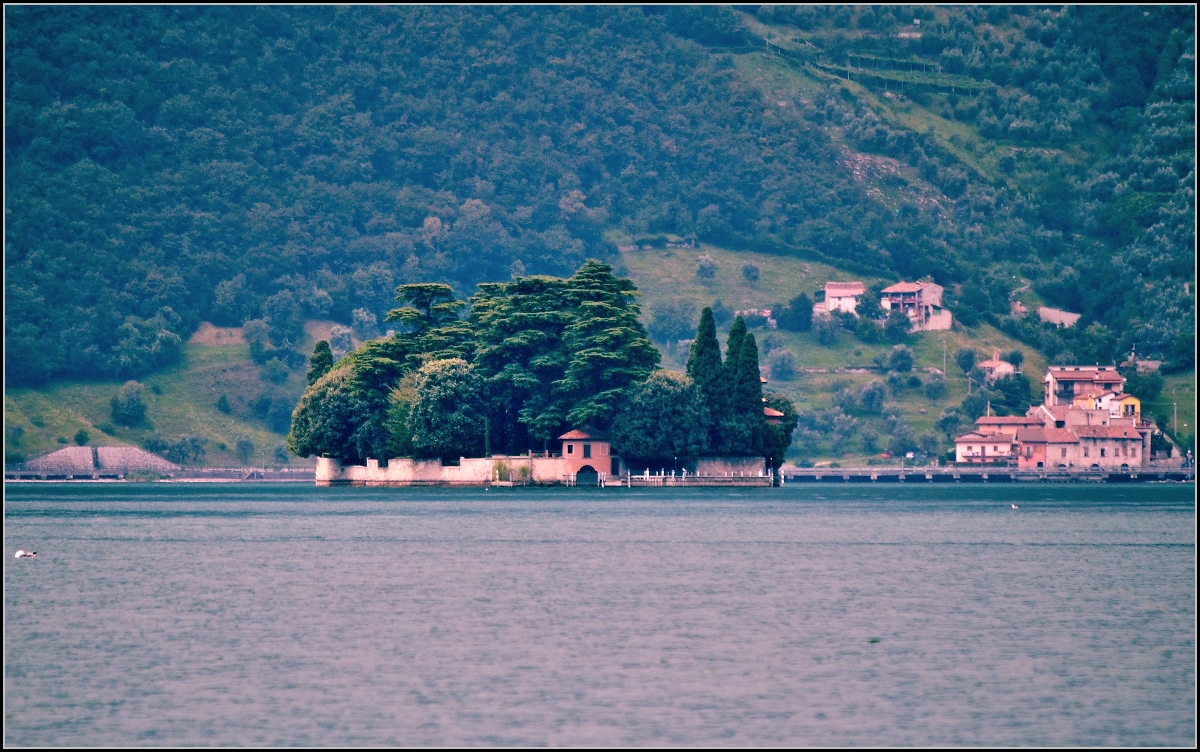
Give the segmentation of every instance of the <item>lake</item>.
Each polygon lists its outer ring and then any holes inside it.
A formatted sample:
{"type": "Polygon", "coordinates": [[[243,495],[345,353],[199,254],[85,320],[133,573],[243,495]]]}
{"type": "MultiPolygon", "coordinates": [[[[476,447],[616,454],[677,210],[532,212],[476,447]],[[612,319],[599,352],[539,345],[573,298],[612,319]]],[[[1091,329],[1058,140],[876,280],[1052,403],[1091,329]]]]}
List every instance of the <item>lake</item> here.
{"type": "Polygon", "coordinates": [[[770,489],[323,489],[294,485],[106,484],[6,484],[4,744],[21,746],[222,745],[1194,745],[1196,717],[1196,521],[1194,485],[914,487],[872,485],[770,489]],[[18,548],[38,550],[36,560],[13,559],[18,548]]]}

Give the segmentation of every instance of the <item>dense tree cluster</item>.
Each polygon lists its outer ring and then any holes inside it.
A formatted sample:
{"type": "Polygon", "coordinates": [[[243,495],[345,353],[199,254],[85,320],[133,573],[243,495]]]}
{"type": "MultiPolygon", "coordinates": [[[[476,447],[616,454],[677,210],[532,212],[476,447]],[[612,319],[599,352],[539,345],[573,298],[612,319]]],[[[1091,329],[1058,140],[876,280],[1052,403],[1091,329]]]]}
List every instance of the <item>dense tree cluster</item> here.
{"type": "MultiPolygon", "coordinates": [[[[856,68],[863,83],[882,90],[888,84],[945,118],[972,124],[998,147],[995,179],[988,179],[928,133],[915,133],[883,118],[862,101],[849,101],[834,87],[818,91],[804,109],[807,120],[838,123],[861,149],[905,161],[950,200],[939,211],[923,212],[902,205],[910,226],[886,237],[894,270],[913,276],[930,274],[951,288],[947,296],[959,322],[972,326],[986,318],[1054,355],[1094,348],[1095,336],[1087,345],[1008,315],[1016,270],[1050,303],[1083,314],[1082,331],[1095,322],[1114,334],[1099,359],[1111,361],[1134,345],[1181,368],[1193,365],[1195,290],[1185,285],[1195,272],[1194,125],[1195,38],[1193,13],[1185,6],[963,7],[942,9],[904,6],[787,8],[761,5],[759,18],[809,31],[816,60],[856,68]],[[899,24],[919,33],[898,35],[899,24]],[[851,26],[871,33],[853,35],[851,26]]],[[[956,135],[949,139],[959,150],[978,154],[978,141],[956,135]]],[[[892,175],[890,188],[907,188],[905,179],[892,175]]]]}
{"type": "Polygon", "coordinates": [[[365,339],[380,334],[395,285],[441,280],[465,299],[479,283],[543,274],[566,276],[587,257],[614,258],[603,231],[617,227],[633,235],[673,233],[738,247],[822,257],[847,268],[938,280],[960,322],[991,320],[1041,346],[1040,332],[1008,316],[1017,271],[1044,297],[1115,333],[1107,342],[1187,366],[1194,346],[1194,266],[1194,25],[1184,6],[1073,7],[760,6],[760,19],[812,32],[805,61],[883,71],[971,85],[949,93],[943,85],[913,86],[909,94],[946,118],[970,123],[1003,151],[990,178],[960,158],[979,147],[973,137],[944,142],[885,120],[828,79],[796,107],[768,102],[735,65],[735,55],[753,48],[743,9],[703,7],[177,7],[23,6],[6,15],[6,374],[14,385],[71,377],[129,378],[177,362],[185,339],[203,319],[222,325],[264,322],[262,365],[275,377],[304,363],[294,352],[305,318],[332,318],[365,339]],[[941,196],[916,202],[904,177],[888,177],[907,199],[890,209],[851,173],[824,128],[832,123],[859,149],[908,162],[941,196]],[[891,32],[920,18],[919,39],[891,32]]]}
{"type": "MultiPolygon", "coordinates": [[[[764,112],[757,92],[740,82],[729,56],[689,40],[717,43],[736,30],[726,9],[673,9],[663,13],[616,7],[193,7],[28,7],[14,9],[6,18],[7,375],[12,382],[33,383],[68,375],[113,376],[147,372],[179,358],[181,341],[204,319],[228,326],[259,318],[269,322],[275,347],[296,342],[302,319],[325,316],[374,335],[397,284],[446,279],[464,296],[478,283],[531,274],[569,274],[588,256],[607,258],[615,251],[600,233],[613,225],[635,233],[670,232],[783,250],[809,244],[800,228],[834,215],[846,226],[871,227],[887,214],[853,185],[823,133],[792,112],[764,112]]],[[[882,264],[868,232],[846,258],[882,264]]]]}
{"type": "MultiPolygon", "coordinates": [[[[752,455],[789,444],[791,430],[765,424],[756,345],[739,318],[731,328],[729,355],[723,364],[710,310],[705,308],[688,376],[655,370],[660,358],[639,321],[634,287],[601,262],[587,261],[570,279],[526,275],[507,282],[481,284],[466,319],[457,318],[463,304],[446,284],[415,283],[398,288],[400,307],[387,315],[404,328],[390,337],[372,341],[330,366],[328,348],[318,344],[311,361],[310,384],[295,411],[288,445],[294,454],[331,456],[349,461],[396,456],[437,457],[447,460],[492,453],[513,454],[548,448],[550,440],[571,428],[586,426],[611,431],[614,450],[632,459],[652,461],[677,458],[684,464],[705,453],[752,455]]],[[[794,414],[789,402],[782,412],[794,414]]]]}

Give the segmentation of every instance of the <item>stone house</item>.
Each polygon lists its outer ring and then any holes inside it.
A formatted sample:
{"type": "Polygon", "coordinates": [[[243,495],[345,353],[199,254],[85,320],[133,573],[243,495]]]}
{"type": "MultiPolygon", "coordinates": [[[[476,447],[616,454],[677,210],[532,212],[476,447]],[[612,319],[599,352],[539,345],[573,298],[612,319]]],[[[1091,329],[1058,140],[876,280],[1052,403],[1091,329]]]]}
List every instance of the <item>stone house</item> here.
{"type": "Polygon", "coordinates": [[[999,349],[993,351],[992,358],[979,363],[978,366],[985,374],[985,381],[990,384],[998,380],[1014,374],[1018,371],[1012,364],[1000,359],[999,349]]]}
{"type": "Polygon", "coordinates": [[[814,305],[814,314],[821,315],[827,315],[835,311],[841,311],[855,315],[859,297],[865,294],[865,288],[862,282],[826,282],[824,289],[825,300],[814,305]]]}
{"type": "Polygon", "coordinates": [[[1044,378],[1044,403],[1048,406],[1071,406],[1085,409],[1091,399],[1097,398],[1107,392],[1123,393],[1125,380],[1118,372],[1115,366],[1050,366],[1044,378]]]}
{"type": "Polygon", "coordinates": [[[912,322],[912,331],[938,331],[951,329],[953,315],[943,307],[943,287],[932,282],[902,282],[886,288],[881,291],[880,307],[886,312],[897,310],[906,314],[912,322]]]}

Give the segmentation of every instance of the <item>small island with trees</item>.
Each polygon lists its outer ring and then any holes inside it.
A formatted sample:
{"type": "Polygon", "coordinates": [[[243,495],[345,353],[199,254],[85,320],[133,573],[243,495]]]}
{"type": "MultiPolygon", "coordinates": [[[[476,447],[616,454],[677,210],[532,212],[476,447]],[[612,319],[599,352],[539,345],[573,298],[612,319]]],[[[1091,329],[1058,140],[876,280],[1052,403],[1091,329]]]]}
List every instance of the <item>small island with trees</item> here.
{"type": "Polygon", "coordinates": [[[369,341],[335,362],[328,342],[318,342],[312,356],[307,387],[294,412],[287,447],[298,456],[318,456],[317,482],[373,485],[595,482],[586,472],[593,469],[599,479],[674,478],[687,483],[770,485],[782,463],[798,419],[791,400],[763,392],[757,342],[740,317],[731,325],[723,358],[711,309],[703,310],[684,374],[660,369],[660,356],[638,318],[637,291],[630,280],[617,277],[609,265],[589,259],[568,279],[546,276],[517,276],[506,282],[480,284],[469,301],[458,300],[449,284],[405,284],[397,288],[397,307],[386,318],[399,328],[387,337],[369,341]],[[578,460],[594,443],[598,454],[582,473],[578,460]]]}

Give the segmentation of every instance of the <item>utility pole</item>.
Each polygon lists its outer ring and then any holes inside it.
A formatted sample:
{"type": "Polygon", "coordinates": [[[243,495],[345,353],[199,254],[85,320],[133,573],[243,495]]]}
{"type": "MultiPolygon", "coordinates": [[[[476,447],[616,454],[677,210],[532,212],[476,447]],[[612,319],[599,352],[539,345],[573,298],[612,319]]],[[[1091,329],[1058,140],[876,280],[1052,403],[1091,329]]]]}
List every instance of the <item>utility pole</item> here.
{"type": "Polygon", "coordinates": [[[1174,433],[1177,438],[1178,434],[1178,424],[1177,403],[1173,402],[1174,418],[1174,433]]]}

